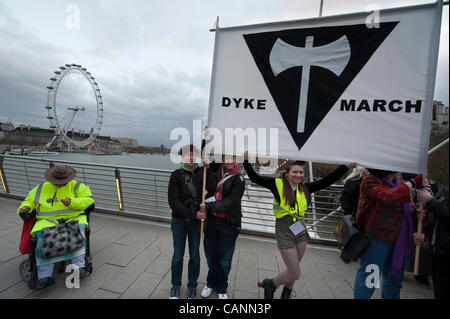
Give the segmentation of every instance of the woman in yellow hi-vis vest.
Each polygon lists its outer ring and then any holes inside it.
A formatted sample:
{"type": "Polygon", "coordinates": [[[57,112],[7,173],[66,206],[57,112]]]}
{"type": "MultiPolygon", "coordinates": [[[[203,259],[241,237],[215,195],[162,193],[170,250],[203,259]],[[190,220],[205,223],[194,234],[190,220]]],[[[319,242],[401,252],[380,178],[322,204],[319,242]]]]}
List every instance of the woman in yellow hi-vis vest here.
{"type": "Polygon", "coordinates": [[[330,174],[320,180],[309,183],[303,183],[304,177],[304,162],[300,161],[288,161],[285,166],[285,170],[280,178],[266,177],[260,176],[253,170],[252,166],[248,161],[248,152],[245,152],[244,159],[244,167],[251,181],[270,190],[274,196],[273,203],[273,210],[276,220],[275,228],[277,244],[284,262],[286,266],[285,270],[279,273],[272,279],[267,278],[257,284],[264,289],[264,299],[273,299],[274,293],[278,286],[285,285],[280,298],[287,299],[290,297],[293,285],[300,277],[300,262],[306,250],[306,243],[310,238],[306,229],[306,225],[304,221],[304,215],[307,208],[310,204],[311,198],[310,194],[326,187],[334,183],[338,180],[351,168],[355,167],[357,163],[353,163],[347,166],[342,165],[330,174]]]}
{"type": "MultiPolygon", "coordinates": [[[[28,195],[18,208],[17,212],[23,220],[28,220],[32,211],[36,211],[36,221],[30,233],[32,235],[49,227],[52,227],[61,222],[68,222],[74,220],[81,224],[88,225],[87,217],[84,213],[86,209],[95,202],[89,187],[82,183],[73,180],[76,174],[76,170],[64,165],[56,165],[45,172],[45,177],[49,181],[38,185],[30,191],[28,195]]],[[[54,263],[50,263],[41,266],[37,265],[37,280],[36,289],[40,290],[54,283],[52,276],[54,263]]],[[[80,277],[84,277],[85,273],[85,256],[84,254],[71,259],[72,264],[78,266],[80,270],[80,277]]]]}

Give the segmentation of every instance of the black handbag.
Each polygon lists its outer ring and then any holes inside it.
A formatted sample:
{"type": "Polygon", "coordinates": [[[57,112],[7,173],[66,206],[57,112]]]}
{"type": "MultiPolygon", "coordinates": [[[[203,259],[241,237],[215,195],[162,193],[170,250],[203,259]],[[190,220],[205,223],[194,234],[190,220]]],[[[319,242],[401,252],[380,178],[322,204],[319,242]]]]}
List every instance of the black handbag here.
{"type": "Polygon", "coordinates": [[[370,243],[374,235],[385,221],[389,218],[396,209],[396,206],[390,206],[387,210],[378,220],[367,233],[357,230],[355,226],[353,231],[356,231],[350,238],[343,248],[341,254],[341,258],[346,262],[352,261],[356,261],[363,255],[370,243]]]}
{"type": "Polygon", "coordinates": [[[347,244],[350,239],[354,234],[359,233],[359,231],[355,226],[355,220],[353,216],[351,215],[346,215],[342,216],[338,223],[334,232],[335,237],[337,241],[338,247],[338,248],[342,250],[347,244]]]}

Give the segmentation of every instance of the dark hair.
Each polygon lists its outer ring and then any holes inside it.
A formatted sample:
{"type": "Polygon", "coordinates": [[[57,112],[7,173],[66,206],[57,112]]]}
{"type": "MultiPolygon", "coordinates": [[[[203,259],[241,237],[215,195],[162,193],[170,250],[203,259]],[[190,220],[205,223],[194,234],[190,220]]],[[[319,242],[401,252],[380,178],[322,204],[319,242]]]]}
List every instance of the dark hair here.
{"type": "MultiPolygon", "coordinates": [[[[283,183],[283,196],[285,197],[287,204],[288,202],[291,206],[294,205],[296,198],[296,192],[293,191],[287,179],[287,175],[293,166],[301,166],[303,167],[305,163],[304,161],[296,161],[290,160],[292,161],[286,161],[288,162],[284,165],[285,169],[282,174],[281,176],[283,183]]],[[[300,191],[304,190],[303,189],[302,184],[301,182],[298,186],[300,191]]],[[[282,201],[281,197],[279,201],[282,201]]]]}
{"type": "Polygon", "coordinates": [[[197,152],[198,152],[196,147],[192,144],[188,145],[186,145],[179,149],[178,155],[182,156],[184,154],[193,152],[196,156],[197,152]]]}
{"type": "Polygon", "coordinates": [[[368,171],[372,174],[378,177],[382,177],[386,176],[390,174],[395,174],[395,172],[393,171],[383,170],[368,168],[368,171]]]}

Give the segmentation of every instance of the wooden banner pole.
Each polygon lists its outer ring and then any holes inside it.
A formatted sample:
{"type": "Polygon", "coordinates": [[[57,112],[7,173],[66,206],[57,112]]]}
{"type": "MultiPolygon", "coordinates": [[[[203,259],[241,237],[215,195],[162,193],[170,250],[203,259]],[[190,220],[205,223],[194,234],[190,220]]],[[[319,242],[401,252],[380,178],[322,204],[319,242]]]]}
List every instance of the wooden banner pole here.
{"type": "MultiPolygon", "coordinates": [[[[420,245],[416,245],[415,256],[414,271],[414,275],[418,275],[419,273],[419,267],[420,249],[420,245]]],[[[419,220],[418,223],[417,232],[420,237],[422,233],[422,221],[419,220]]],[[[424,209],[422,201],[421,203],[420,201],[419,206],[420,210],[422,210],[424,209]]],[[[423,174],[422,176],[422,180],[424,180],[424,178],[426,178],[423,174]]]]}
{"type": "MultiPolygon", "coordinates": [[[[204,207],[205,203],[206,187],[206,177],[207,167],[206,167],[203,162],[203,175],[202,192],[202,204],[204,207]]],[[[201,224],[200,233],[201,237],[203,237],[204,229],[204,219],[201,220],[201,224]]]]}

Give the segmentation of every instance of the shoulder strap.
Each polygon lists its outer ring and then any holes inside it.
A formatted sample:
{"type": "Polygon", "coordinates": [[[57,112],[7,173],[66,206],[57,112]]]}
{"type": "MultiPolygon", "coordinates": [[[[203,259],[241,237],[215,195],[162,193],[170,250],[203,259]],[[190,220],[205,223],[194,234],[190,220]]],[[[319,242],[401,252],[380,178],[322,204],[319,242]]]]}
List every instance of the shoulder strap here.
{"type": "Polygon", "coordinates": [[[216,192],[219,189],[220,185],[224,184],[226,181],[234,176],[239,175],[243,175],[240,173],[235,173],[237,174],[232,174],[227,176],[220,181],[217,185],[216,188],[216,192]]]}
{"type": "Polygon", "coordinates": [[[396,206],[392,205],[387,210],[377,221],[367,233],[367,236],[371,239],[381,226],[392,214],[396,209],[396,206]]]}
{"type": "Polygon", "coordinates": [[[184,180],[194,199],[198,198],[197,197],[197,192],[195,186],[193,182],[193,178],[187,174],[183,172],[182,173],[184,180]]]}

